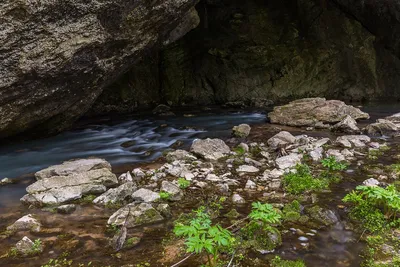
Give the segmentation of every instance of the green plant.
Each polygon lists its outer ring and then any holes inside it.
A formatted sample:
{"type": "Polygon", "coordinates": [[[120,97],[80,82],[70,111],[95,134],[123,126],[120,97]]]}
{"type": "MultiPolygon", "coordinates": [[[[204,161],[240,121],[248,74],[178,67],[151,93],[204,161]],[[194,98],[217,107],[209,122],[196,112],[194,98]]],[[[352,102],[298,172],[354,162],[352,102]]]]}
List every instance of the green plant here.
{"type": "Polygon", "coordinates": [[[185,179],[186,178],[179,178],[178,180],[178,184],[181,189],[185,189],[189,187],[191,183],[190,181],[185,179]]]}
{"type": "Polygon", "coordinates": [[[352,203],[350,214],[352,218],[361,221],[366,229],[372,232],[378,232],[383,230],[388,227],[397,227],[399,224],[399,220],[397,216],[400,211],[400,194],[393,185],[390,185],[386,188],[374,186],[358,186],[356,190],[346,195],[343,199],[344,202],[352,203]]]}
{"type": "Polygon", "coordinates": [[[161,191],[159,194],[161,199],[164,200],[169,200],[171,197],[171,193],[165,192],[166,191],[161,191]]]}
{"type": "Polygon", "coordinates": [[[81,199],[78,201],[82,204],[89,204],[93,202],[93,200],[97,197],[94,195],[87,195],[85,196],[81,199]]]}
{"type": "Polygon", "coordinates": [[[204,207],[201,207],[195,211],[195,217],[186,225],[181,223],[177,223],[174,228],[175,235],[179,237],[184,237],[186,241],[185,244],[187,248],[187,252],[193,252],[197,254],[207,253],[208,263],[211,266],[215,266],[220,253],[224,251],[229,251],[233,246],[235,239],[230,231],[222,228],[219,224],[213,225],[209,214],[206,212],[204,207]]]}
{"type": "Polygon", "coordinates": [[[12,247],[8,253],[7,252],[7,257],[12,257],[14,258],[18,256],[18,252],[16,248],[14,246],[13,249],[12,247]]]}
{"type": "MultiPolygon", "coordinates": [[[[48,263],[44,265],[40,266],[43,267],[69,267],[73,266],[73,262],[72,260],[68,260],[65,258],[61,259],[50,259],[48,263]]],[[[92,266],[92,262],[90,262],[86,264],[78,263],[79,264],[74,266],[83,267],[88,267],[92,266]]]]}
{"type": "Polygon", "coordinates": [[[118,225],[114,224],[109,224],[108,226],[107,224],[106,233],[112,234],[112,235],[116,234],[120,232],[120,227],[118,225]]]}
{"type": "Polygon", "coordinates": [[[292,261],[290,260],[283,260],[278,256],[274,256],[276,257],[272,260],[271,261],[271,267],[306,267],[305,263],[301,260],[292,261]]]}
{"type": "Polygon", "coordinates": [[[341,171],[346,169],[347,167],[347,165],[343,163],[337,161],[335,157],[333,155],[322,160],[321,161],[322,166],[326,168],[330,171],[341,171]]]}
{"type": "Polygon", "coordinates": [[[39,239],[35,239],[37,240],[34,240],[30,253],[31,254],[38,254],[42,252],[42,241],[39,239]]]}
{"type": "Polygon", "coordinates": [[[300,219],[301,215],[300,213],[301,211],[301,207],[299,201],[295,200],[291,203],[289,203],[284,206],[282,212],[284,221],[294,222],[300,219]]]}
{"type": "Polygon", "coordinates": [[[239,146],[235,148],[234,147],[234,152],[239,156],[241,156],[245,154],[246,152],[244,148],[240,146],[239,146]]]}
{"type": "Polygon", "coordinates": [[[267,203],[263,204],[259,202],[254,202],[256,203],[252,203],[252,210],[250,214],[249,215],[250,220],[255,221],[261,222],[263,226],[271,224],[279,224],[281,219],[281,215],[278,212],[272,205],[267,203]]]}
{"type": "Polygon", "coordinates": [[[295,168],[296,172],[294,173],[291,172],[284,175],[283,182],[284,187],[287,192],[294,194],[300,194],[306,191],[311,191],[323,189],[328,187],[329,183],[328,179],[318,178],[314,178],[311,173],[309,166],[304,164],[298,164],[295,168]]]}

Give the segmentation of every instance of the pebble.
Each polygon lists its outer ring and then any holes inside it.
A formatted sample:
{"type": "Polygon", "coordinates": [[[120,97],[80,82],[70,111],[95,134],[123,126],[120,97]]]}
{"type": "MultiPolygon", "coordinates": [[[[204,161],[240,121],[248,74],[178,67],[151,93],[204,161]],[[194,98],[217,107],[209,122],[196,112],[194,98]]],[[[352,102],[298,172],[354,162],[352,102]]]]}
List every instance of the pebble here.
{"type": "Polygon", "coordinates": [[[306,233],[306,235],[311,236],[315,236],[315,234],[313,233],[306,233]]]}
{"type": "Polygon", "coordinates": [[[304,242],[308,242],[308,238],[303,236],[301,236],[297,239],[300,241],[304,242]]]}

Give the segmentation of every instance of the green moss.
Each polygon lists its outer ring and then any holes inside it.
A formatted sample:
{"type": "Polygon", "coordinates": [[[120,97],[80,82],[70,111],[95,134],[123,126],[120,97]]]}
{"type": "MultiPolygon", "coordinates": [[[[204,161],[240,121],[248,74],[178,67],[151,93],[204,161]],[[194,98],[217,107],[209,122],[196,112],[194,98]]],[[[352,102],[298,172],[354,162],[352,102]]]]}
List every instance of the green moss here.
{"type": "Polygon", "coordinates": [[[292,201],[294,202],[285,205],[282,211],[284,221],[289,222],[294,222],[299,220],[301,216],[300,212],[301,210],[300,203],[296,200],[292,201]]]}
{"type": "Polygon", "coordinates": [[[285,174],[283,179],[284,189],[288,192],[296,195],[301,194],[306,191],[316,191],[327,188],[329,184],[329,180],[322,178],[314,178],[311,173],[310,169],[307,165],[303,164],[296,165],[296,173],[291,173],[285,174]]]}
{"type": "Polygon", "coordinates": [[[272,260],[271,261],[271,267],[306,267],[305,263],[301,260],[292,261],[290,260],[283,260],[278,256],[277,256],[272,260]]]}

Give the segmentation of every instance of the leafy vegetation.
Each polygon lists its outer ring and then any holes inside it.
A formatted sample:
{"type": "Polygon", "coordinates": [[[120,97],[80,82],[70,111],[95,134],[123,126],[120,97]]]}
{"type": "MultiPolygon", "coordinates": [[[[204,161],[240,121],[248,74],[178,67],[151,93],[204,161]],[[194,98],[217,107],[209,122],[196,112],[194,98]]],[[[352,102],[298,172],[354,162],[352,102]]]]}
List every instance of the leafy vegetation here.
{"type": "Polygon", "coordinates": [[[31,254],[38,254],[42,252],[42,241],[39,239],[35,239],[37,240],[34,240],[31,251],[31,254]]]}
{"type": "Polygon", "coordinates": [[[185,189],[189,187],[191,183],[190,181],[185,179],[186,178],[179,178],[178,181],[178,185],[181,189],[185,189]]]}
{"type": "Polygon", "coordinates": [[[167,192],[161,191],[159,194],[161,199],[164,200],[169,200],[171,198],[171,194],[167,192]]]}
{"type": "Polygon", "coordinates": [[[187,248],[187,252],[193,252],[197,254],[206,253],[208,260],[208,264],[214,267],[221,252],[230,250],[235,242],[235,239],[230,231],[223,228],[218,224],[212,225],[211,216],[206,212],[204,207],[201,207],[195,211],[196,216],[190,221],[189,225],[178,223],[174,226],[174,234],[180,237],[184,237],[186,241],[185,244],[187,248]]]}
{"type": "Polygon", "coordinates": [[[237,146],[237,147],[233,149],[235,153],[239,156],[241,156],[245,154],[246,152],[244,148],[240,146],[237,146]]]}
{"type": "Polygon", "coordinates": [[[321,161],[322,166],[328,169],[328,171],[332,171],[330,172],[337,171],[342,171],[346,169],[347,167],[347,165],[343,163],[337,161],[335,157],[333,155],[322,160],[321,161]]]}
{"type": "Polygon", "coordinates": [[[301,260],[292,261],[288,260],[283,260],[278,256],[276,256],[271,262],[271,267],[306,267],[305,263],[301,260]]]}
{"type": "Polygon", "coordinates": [[[311,173],[309,166],[305,164],[298,164],[295,169],[297,171],[294,173],[289,173],[284,175],[283,182],[284,187],[286,191],[292,194],[300,194],[306,191],[311,191],[320,190],[328,187],[329,183],[328,179],[320,178],[314,178],[311,173]]]}
{"type": "Polygon", "coordinates": [[[65,258],[63,259],[50,259],[49,262],[44,265],[40,266],[43,267],[70,267],[74,266],[81,267],[88,267],[92,266],[92,262],[90,262],[86,264],[78,263],[77,265],[73,265],[73,261],[72,260],[68,260],[65,258]]]}
{"type": "Polygon", "coordinates": [[[372,232],[382,231],[385,228],[393,226],[398,226],[400,222],[397,216],[400,211],[400,194],[393,185],[390,185],[386,188],[378,187],[358,186],[355,191],[353,191],[345,196],[343,200],[344,201],[352,204],[350,215],[354,219],[361,221],[366,229],[372,232]]]}
{"type": "Polygon", "coordinates": [[[285,205],[282,211],[283,215],[283,220],[289,222],[294,222],[300,219],[301,216],[300,211],[301,213],[300,203],[296,200],[292,201],[294,202],[285,205]]]}

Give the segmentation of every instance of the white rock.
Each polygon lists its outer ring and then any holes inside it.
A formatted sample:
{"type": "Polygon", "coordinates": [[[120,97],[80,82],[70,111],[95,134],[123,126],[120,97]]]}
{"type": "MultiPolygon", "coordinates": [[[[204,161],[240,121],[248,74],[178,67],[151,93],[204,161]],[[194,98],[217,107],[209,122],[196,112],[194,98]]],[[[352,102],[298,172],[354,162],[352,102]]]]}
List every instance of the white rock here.
{"type": "Polygon", "coordinates": [[[147,189],[141,188],[133,193],[132,196],[133,199],[136,200],[144,202],[154,202],[160,199],[160,197],[158,193],[152,191],[147,189]]]}
{"type": "Polygon", "coordinates": [[[206,178],[207,181],[215,182],[219,182],[223,180],[223,179],[218,176],[214,174],[208,174],[206,178]]]}
{"type": "Polygon", "coordinates": [[[282,131],[272,137],[267,141],[267,143],[271,148],[275,149],[279,147],[281,145],[292,144],[296,142],[296,138],[293,135],[286,131],[282,131]]]}
{"type": "Polygon", "coordinates": [[[255,173],[259,172],[259,169],[253,166],[247,165],[240,165],[242,166],[238,166],[240,167],[235,170],[238,172],[251,173],[255,173]]]}
{"type": "Polygon", "coordinates": [[[133,177],[134,177],[138,180],[140,180],[142,178],[146,176],[146,175],[142,169],[140,168],[135,168],[132,172],[133,177]]]}
{"type": "Polygon", "coordinates": [[[235,193],[236,194],[233,194],[232,198],[232,202],[236,204],[244,204],[246,202],[240,195],[235,193]]]}
{"type": "Polygon", "coordinates": [[[231,152],[229,147],[225,144],[225,142],[219,139],[209,139],[209,138],[204,140],[198,139],[194,140],[191,147],[190,151],[196,155],[197,155],[207,160],[217,160],[227,155],[231,152]]]}
{"type": "Polygon", "coordinates": [[[42,226],[41,223],[30,214],[29,214],[22,217],[15,222],[11,225],[7,227],[7,230],[12,232],[25,231],[40,232],[41,226],[42,226]]]}
{"type": "MultiPolygon", "coordinates": [[[[25,235],[16,245],[16,249],[20,254],[25,255],[23,256],[29,255],[33,252],[34,246],[34,242],[27,237],[25,235]]],[[[42,251],[42,247],[41,246],[38,248],[41,252],[42,251]]]]}
{"type": "Polygon", "coordinates": [[[329,149],[326,153],[327,157],[334,156],[337,161],[342,162],[340,161],[345,161],[346,159],[344,155],[342,155],[340,151],[335,149],[329,149]]]}
{"type": "Polygon", "coordinates": [[[163,181],[160,190],[166,192],[170,194],[170,196],[169,200],[174,201],[178,201],[182,199],[183,195],[184,195],[182,190],[179,187],[172,183],[168,181],[163,181]]]}
{"type": "Polygon", "coordinates": [[[105,205],[109,203],[113,203],[122,202],[126,200],[128,198],[132,197],[133,192],[137,189],[133,182],[127,182],[116,188],[110,189],[106,192],[94,199],[93,202],[94,204],[105,205]]]}
{"type": "Polygon", "coordinates": [[[249,190],[253,190],[257,189],[257,187],[256,183],[251,180],[249,180],[246,182],[245,189],[249,190]]]}
{"type": "Polygon", "coordinates": [[[286,169],[294,167],[298,164],[301,163],[302,155],[294,153],[291,154],[283,157],[281,157],[276,159],[276,165],[277,165],[279,169],[286,169]]]}
{"type": "Polygon", "coordinates": [[[265,170],[263,174],[262,180],[268,180],[277,179],[283,176],[284,172],[283,170],[275,169],[271,170],[265,170]]]}
{"type": "Polygon", "coordinates": [[[379,186],[380,184],[381,183],[377,180],[373,178],[368,178],[370,179],[365,180],[363,183],[364,186],[375,187],[375,186],[379,186]]]}
{"type": "Polygon", "coordinates": [[[251,128],[248,124],[241,124],[237,126],[234,126],[232,130],[232,135],[236,137],[242,138],[246,137],[250,134],[251,128]]]}
{"type": "Polygon", "coordinates": [[[127,228],[132,228],[140,225],[152,223],[161,221],[164,219],[158,211],[152,207],[152,205],[148,203],[137,204],[132,203],[118,210],[109,218],[107,223],[110,225],[118,225],[116,226],[126,225],[127,228]]]}
{"type": "Polygon", "coordinates": [[[129,171],[126,173],[121,174],[118,178],[119,183],[121,184],[129,182],[133,182],[133,179],[129,171]]]}
{"type": "Polygon", "coordinates": [[[367,143],[368,143],[371,141],[370,137],[369,137],[365,135],[344,135],[346,136],[341,136],[336,139],[336,143],[342,146],[347,148],[356,147],[365,147],[367,143]]]}
{"type": "Polygon", "coordinates": [[[318,147],[313,150],[309,152],[309,154],[313,161],[318,161],[322,160],[323,156],[323,149],[322,147],[318,147]]]}

